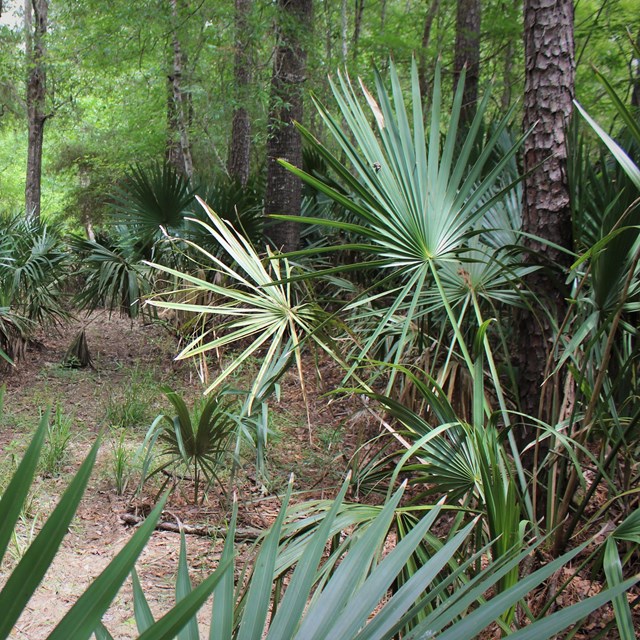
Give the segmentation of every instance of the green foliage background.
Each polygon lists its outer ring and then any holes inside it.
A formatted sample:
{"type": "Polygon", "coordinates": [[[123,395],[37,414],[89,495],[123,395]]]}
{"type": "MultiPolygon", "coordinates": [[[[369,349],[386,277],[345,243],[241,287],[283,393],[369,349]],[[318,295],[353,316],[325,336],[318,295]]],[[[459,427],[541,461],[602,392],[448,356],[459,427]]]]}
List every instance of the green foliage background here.
{"type": "MultiPolygon", "coordinates": [[[[129,164],[163,157],[167,132],[167,77],[170,67],[173,29],[169,1],[143,0],[133,3],[117,0],[106,4],[90,0],[51,0],[47,41],[48,107],[43,165],[43,214],[76,228],[83,218],[99,223],[108,192],[129,164]]],[[[190,97],[190,134],[197,175],[207,178],[224,172],[233,110],[234,3],[230,0],[181,3],[177,32],[186,60],[182,82],[190,97]]],[[[430,5],[422,0],[392,0],[365,6],[357,48],[354,41],[355,8],[347,4],[346,58],[343,58],[341,1],[327,0],[314,3],[314,31],[306,35],[309,54],[307,88],[323,102],[330,98],[327,76],[345,65],[352,77],[361,75],[370,86],[374,64],[385,72],[390,54],[406,83],[412,55],[420,55],[424,19],[430,5]]],[[[597,120],[609,126],[612,110],[590,67],[596,64],[622,96],[629,92],[633,40],[639,27],[633,0],[580,0],[576,5],[577,97],[597,120]]],[[[25,77],[22,2],[5,2],[0,27],[0,180],[0,211],[14,214],[23,208],[26,150],[25,77]]],[[[493,81],[496,86],[490,107],[497,115],[522,95],[523,67],[521,3],[487,0],[483,2],[481,85],[493,81]]],[[[244,106],[250,112],[253,140],[252,159],[255,173],[263,166],[274,32],[274,5],[266,0],[256,0],[250,20],[250,39],[253,44],[252,92],[244,106]]],[[[432,77],[436,60],[441,59],[446,96],[449,100],[455,36],[455,2],[440,3],[425,56],[427,77],[432,77]]],[[[321,136],[319,117],[309,103],[305,111],[305,125],[321,136]]]]}

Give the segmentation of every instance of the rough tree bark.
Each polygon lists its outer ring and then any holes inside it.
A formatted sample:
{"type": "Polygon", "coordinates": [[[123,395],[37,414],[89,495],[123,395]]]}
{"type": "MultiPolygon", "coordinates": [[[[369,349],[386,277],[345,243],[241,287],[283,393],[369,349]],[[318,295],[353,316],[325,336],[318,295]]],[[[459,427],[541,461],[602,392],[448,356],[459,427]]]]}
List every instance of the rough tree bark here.
{"type": "Polygon", "coordinates": [[[227,168],[230,177],[239,182],[243,186],[247,186],[250,170],[251,126],[249,113],[245,105],[248,99],[252,73],[252,64],[251,41],[249,18],[252,8],[252,0],[235,0],[235,15],[234,88],[236,105],[233,112],[232,129],[228,153],[227,168]]]}
{"type": "Polygon", "coordinates": [[[44,136],[44,127],[48,116],[45,112],[46,84],[46,69],[45,65],[46,49],[45,37],[47,32],[48,0],[25,0],[25,43],[27,63],[27,79],[26,98],[28,125],[28,146],[25,193],[25,205],[27,217],[39,218],[41,207],[42,156],[44,136]]]}
{"type": "MultiPolygon", "coordinates": [[[[301,121],[303,113],[303,92],[306,70],[306,53],[304,44],[312,25],[312,0],[278,0],[279,16],[276,47],[271,85],[271,106],[269,120],[269,134],[267,144],[267,182],[265,198],[265,214],[299,215],[302,191],[301,181],[278,163],[278,158],[283,158],[295,166],[302,167],[302,144],[300,135],[294,125],[294,121],[301,121]]],[[[285,251],[297,250],[299,243],[299,226],[291,222],[281,222],[270,227],[268,231],[271,240],[276,247],[285,251]]]]}
{"type": "Polygon", "coordinates": [[[478,95],[478,91],[480,60],[480,42],[481,8],[480,0],[458,0],[457,4],[456,27],[456,36],[454,52],[454,94],[456,90],[463,68],[467,68],[460,117],[460,126],[461,130],[467,129],[475,114],[478,95]]]}
{"type": "Polygon", "coordinates": [[[523,315],[519,329],[519,386],[522,409],[527,415],[546,417],[551,409],[552,384],[542,388],[545,366],[554,338],[554,325],[564,314],[566,308],[563,274],[557,271],[568,265],[568,255],[544,241],[568,248],[572,245],[570,202],[566,172],[567,155],[565,129],[572,112],[575,74],[573,30],[573,0],[526,0],[524,5],[525,83],[524,112],[524,129],[534,128],[524,145],[524,171],[528,173],[524,186],[523,230],[538,237],[541,241],[526,239],[526,243],[538,261],[549,267],[534,274],[527,283],[551,314],[523,315]]]}
{"type": "Polygon", "coordinates": [[[179,21],[177,0],[169,0],[171,12],[172,28],[172,68],[167,78],[168,82],[168,103],[167,108],[168,130],[166,155],[168,161],[189,179],[193,178],[193,165],[188,130],[188,97],[182,89],[182,80],[185,62],[180,41],[178,35],[178,27],[179,21]]]}

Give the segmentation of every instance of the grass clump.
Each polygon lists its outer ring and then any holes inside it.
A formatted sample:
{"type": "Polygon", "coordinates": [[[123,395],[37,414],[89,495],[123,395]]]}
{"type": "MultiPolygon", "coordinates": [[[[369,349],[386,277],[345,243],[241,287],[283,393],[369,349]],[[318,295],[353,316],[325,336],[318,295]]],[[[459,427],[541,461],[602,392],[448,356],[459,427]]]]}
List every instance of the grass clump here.
{"type": "Polygon", "coordinates": [[[71,428],[73,421],[72,417],[64,413],[60,406],[57,406],[51,422],[48,427],[45,443],[40,460],[40,473],[44,476],[56,476],[60,474],[68,458],[68,449],[72,436],[71,428]]]}
{"type": "Polygon", "coordinates": [[[153,403],[148,400],[156,396],[156,387],[151,375],[143,375],[136,370],[132,373],[129,381],[125,380],[118,391],[112,391],[105,398],[103,404],[103,421],[110,426],[123,428],[145,426],[149,424],[155,416],[153,403]]]}

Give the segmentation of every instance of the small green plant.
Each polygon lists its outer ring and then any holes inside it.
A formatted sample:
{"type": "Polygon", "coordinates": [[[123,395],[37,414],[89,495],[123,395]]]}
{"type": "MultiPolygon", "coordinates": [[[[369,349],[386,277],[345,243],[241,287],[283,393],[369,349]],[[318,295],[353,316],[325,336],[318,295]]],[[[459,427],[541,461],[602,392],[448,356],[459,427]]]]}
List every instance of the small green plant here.
{"type": "MultiPolygon", "coordinates": [[[[159,414],[147,432],[143,446],[147,452],[144,460],[142,478],[143,483],[156,474],[172,469],[177,472],[181,468],[193,471],[194,495],[194,502],[198,502],[201,480],[205,480],[208,487],[215,480],[219,481],[218,474],[222,461],[230,449],[235,422],[228,413],[226,404],[221,401],[221,396],[212,395],[200,409],[197,405],[191,414],[183,399],[174,391],[168,387],[163,387],[162,390],[175,409],[176,415],[159,414]],[[149,472],[150,463],[159,456],[165,457],[154,470],[149,472]],[[155,446],[159,441],[160,451],[156,453],[155,446]]],[[[181,476],[169,475],[162,488],[173,478],[184,477],[184,472],[181,476]]]]}
{"type": "Polygon", "coordinates": [[[40,462],[40,471],[43,476],[55,476],[59,475],[68,456],[68,448],[71,438],[71,427],[73,422],[73,418],[65,414],[59,405],[57,406],[51,422],[48,427],[46,440],[40,462]]]}
{"type": "Polygon", "coordinates": [[[114,438],[112,442],[112,455],[111,468],[114,480],[116,493],[119,496],[123,495],[127,488],[132,472],[133,458],[133,454],[127,446],[126,437],[126,432],[122,429],[118,432],[114,431],[114,438]]]}

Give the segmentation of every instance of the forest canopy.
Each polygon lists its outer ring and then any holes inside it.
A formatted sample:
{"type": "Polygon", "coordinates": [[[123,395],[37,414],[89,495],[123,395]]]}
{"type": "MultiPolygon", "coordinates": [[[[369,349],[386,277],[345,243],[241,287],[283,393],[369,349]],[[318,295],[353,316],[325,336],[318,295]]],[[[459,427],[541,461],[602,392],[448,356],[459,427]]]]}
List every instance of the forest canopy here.
{"type": "MultiPolygon", "coordinates": [[[[240,105],[250,117],[250,163],[252,176],[265,176],[273,57],[278,32],[275,2],[246,2],[241,42],[237,42],[234,2],[149,0],[101,3],[90,0],[49,1],[45,64],[47,76],[42,182],[42,208],[44,215],[74,228],[86,217],[99,224],[112,187],[130,164],[161,160],[165,155],[168,136],[178,136],[169,122],[168,78],[174,75],[176,41],[180,48],[180,91],[184,95],[189,144],[196,174],[204,180],[227,172],[234,112],[240,105]],[[251,87],[238,92],[234,59],[239,44],[244,52],[243,65],[251,87]]],[[[301,122],[322,138],[322,126],[307,97],[313,93],[322,103],[330,100],[328,77],[345,68],[354,79],[360,76],[369,87],[374,66],[385,70],[391,57],[406,81],[412,57],[418,60],[424,84],[440,60],[444,85],[453,86],[456,49],[456,2],[388,0],[381,2],[326,0],[314,3],[312,23],[301,35],[308,63],[303,85],[307,102],[301,122]]],[[[633,44],[638,35],[637,11],[633,0],[580,0],[575,6],[576,98],[606,128],[612,121],[611,103],[593,73],[594,65],[623,96],[629,94],[634,81],[633,44]]],[[[24,2],[4,0],[0,22],[0,187],[2,212],[10,214],[23,209],[27,147],[25,25],[24,2]]],[[[513,122],[519,126],[524,80],[522,3],[484,0],[479,36],[479,87],[493,89],[489,110],[498,116],[517,102],[513,122]]]]}

